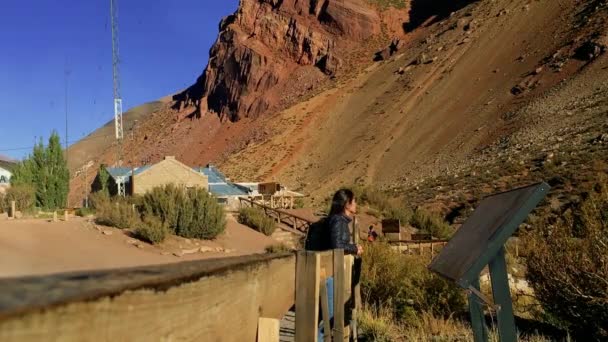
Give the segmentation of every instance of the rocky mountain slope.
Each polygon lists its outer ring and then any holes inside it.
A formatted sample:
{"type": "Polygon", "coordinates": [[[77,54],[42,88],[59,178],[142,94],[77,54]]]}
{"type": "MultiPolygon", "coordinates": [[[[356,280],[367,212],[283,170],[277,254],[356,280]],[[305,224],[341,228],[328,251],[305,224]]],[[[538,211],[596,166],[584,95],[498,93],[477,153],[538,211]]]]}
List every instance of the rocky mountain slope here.
{"type": "MultiPolygon", "coordinates": [[[[216,162],[234,180],[277,180],[320,198],[342,184],[359,183],[398,189],[418,186],[426,178],[456,174],[474,161],[499,159],[487,151],[526,132],[532,132],[530,146],[539,149],[545,137],[553,137],[575,121],[567,120],[585,109],[560,96],[548,96],[582,80],[588,89],[600,88],[607,76],[608,5],[606,0],[566,1],[536,0],[449,1],[434,2],[387,0],[265,1],[243,0],[235,14],[221,21],[219,38],[211,50],[209,65],[193,86],[169,99],[139,119],[139,123],[126,136],[123,163],[137,165],[171,155],[192,165],[216,162]],[[551,108],[542,115],[521,115],[531,108],[551,108]]],[[[81,152],[83,164],[116,163],[116,153],[109,143],[86,140],[73,147],[81,152]]],[[[74,180],[72,193],[82,193],[83,180],[74,180]]],[[[600,110],[588,122],[602,122],[600,110]]]]}
{"type": "Polygon", "coordinates": [[[351,53],[357,50],[371,38],[379,36],[384,25],[399,25],[407,19],[407,10],[393,9],[385,22],[378,11],[364,0],[349,0],[345,1],[319,0],[297,1],[266,0],[260,1],[242,0],[236,13],[223,19],[219,26],[219,37],[210,52],[210,60],[205,71],[191,87],[174,97],[178,109],[191,104],[196,107],[194,115],[200,116],[205,113],[215,113],[232,121],[247,117],[257,117],[261,114],[275,109],[286,91],[302,93],[313,88],[315,84],[324,80],[325,75],[334,76],[345,63],[351,53]],[[302,68],[308,66],[315,68],[302,68]]]}

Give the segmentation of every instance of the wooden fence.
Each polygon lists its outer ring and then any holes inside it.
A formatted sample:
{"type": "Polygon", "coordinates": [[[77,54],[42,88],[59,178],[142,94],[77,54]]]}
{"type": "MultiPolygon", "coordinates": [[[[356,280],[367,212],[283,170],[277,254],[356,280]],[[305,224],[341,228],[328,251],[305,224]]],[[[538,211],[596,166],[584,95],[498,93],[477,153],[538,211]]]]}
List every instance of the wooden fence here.
{"type": "Polygon", "coordinates": [[[261,209],[264,211],[265,215],[274,219],[279,223],[283,223],[292,228],[300,232],[305,233],[313,222],[308,219],[289,212],[285,211],[281,209],[273,208],[266,205],[247,198],[239,198],[240,206],[246,205],[252,207],[256,207],[261,209]]]}
{"type": "Polygon", "coordinates": [[[360,263],[352,256],[345,256],[343,249],[324,252],[298,252],[296,260],[296,313],[295,342],[318,342],[319,320],[319,308],[321,308],[322,317],[329,317],[329,309],[327,279],[333,276],[333,321],[323,319],[324,337],[323,342],[348,341],[350,336],[357,341],[357,313],[360,307],[360,294],[359,283],[360,263]],[[350,318],[350,322],[345,322],[346,317],[350,318]]]}

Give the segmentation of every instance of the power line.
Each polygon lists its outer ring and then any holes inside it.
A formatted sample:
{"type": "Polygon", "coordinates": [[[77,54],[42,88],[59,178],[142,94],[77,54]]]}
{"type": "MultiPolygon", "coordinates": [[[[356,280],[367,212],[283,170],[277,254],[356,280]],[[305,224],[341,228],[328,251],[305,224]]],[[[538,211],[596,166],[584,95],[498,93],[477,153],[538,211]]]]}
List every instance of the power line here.
{"type": "MultiPolygon", "coordinates": [[[[79,142],[91,140],[98,139],[113,137],[114,137],[114,134],[110,134],[108,135],[96,136],[86,137],[79,140],[77,140],[69,141],[69,144],[77,143],[79,142]]],[[[0,152],[21,151],[19,150],[31,150],[36,146],[34,145],[35,146],[14,147],[15,148],[0,149],[0,152]]]]}

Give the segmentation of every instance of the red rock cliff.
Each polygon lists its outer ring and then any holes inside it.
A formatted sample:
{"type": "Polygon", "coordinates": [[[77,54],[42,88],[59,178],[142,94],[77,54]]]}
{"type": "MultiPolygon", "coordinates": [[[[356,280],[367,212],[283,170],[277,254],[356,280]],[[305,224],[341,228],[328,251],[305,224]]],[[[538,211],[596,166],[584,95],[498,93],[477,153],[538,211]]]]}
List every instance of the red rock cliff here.
{"type": "Polygon", "coordinates": [[[313,65],[329,77],[338,72],[344,57],[349,51],[349,47],[381,33],[381,21],[379,13],[364,0],[241,0],[238,11],[222,20],[218,39],[211,50],[207,68],[194,85],[175,97],[176,107],[193,104],[197,107],[197,116],[211,111],[234,122],[243,117],[255,117],[274,108],[278,102],[278,96],[289,84],[289,77],[301,67],[313,65]]]}

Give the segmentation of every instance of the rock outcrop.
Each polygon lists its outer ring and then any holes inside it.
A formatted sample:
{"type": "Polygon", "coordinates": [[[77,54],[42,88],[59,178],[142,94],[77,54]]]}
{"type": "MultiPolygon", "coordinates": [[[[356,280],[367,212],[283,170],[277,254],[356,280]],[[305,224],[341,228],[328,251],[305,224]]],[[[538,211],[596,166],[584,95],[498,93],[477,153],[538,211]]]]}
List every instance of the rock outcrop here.
{"type": "Polygon", "coordinates": [[[288,82],[298,67],[315,65],[324,75],[331,76],[339,72],[345,56],[354,44],[360,44],[367,39],[381,34],[382,21],[379,11],[363,0],[241,0],[237,12],[221,20],[219,37],[211,50],[208,66],[204,72],[191,87],[174,97],[176,109],[188,105],[196,105],[195,115],[201,115],[207,112],[214,112],[224,119],[236,121],[244,117],[255,117],[272,109],[280,101],[281,91],[297,82],[288,82]]]}

